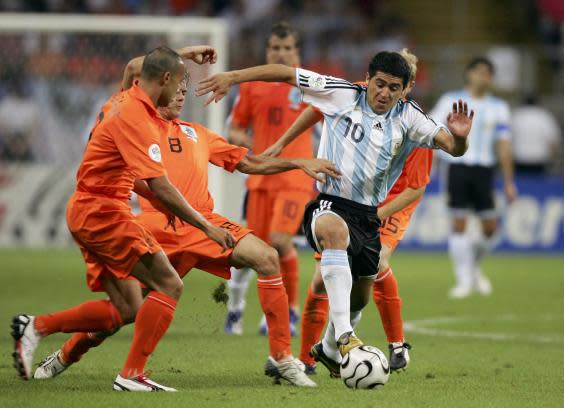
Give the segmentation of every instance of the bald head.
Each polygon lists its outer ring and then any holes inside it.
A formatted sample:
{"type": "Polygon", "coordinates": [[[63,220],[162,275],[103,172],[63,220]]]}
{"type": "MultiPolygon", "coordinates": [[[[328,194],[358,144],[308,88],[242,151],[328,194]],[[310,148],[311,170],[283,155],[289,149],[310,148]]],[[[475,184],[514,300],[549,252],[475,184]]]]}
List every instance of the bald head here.
{"type": "Polygon", "coordinates": [[[173,50],[165,46],[159,46],[148,53],[145,57],[142,65],[141,74],[141,78],[147,80],[157,80],[163,77],[163,75],[167,72],[174,74],[178,72],[182,69],[184,69],[184,65],[180,56],[173,50]]]}

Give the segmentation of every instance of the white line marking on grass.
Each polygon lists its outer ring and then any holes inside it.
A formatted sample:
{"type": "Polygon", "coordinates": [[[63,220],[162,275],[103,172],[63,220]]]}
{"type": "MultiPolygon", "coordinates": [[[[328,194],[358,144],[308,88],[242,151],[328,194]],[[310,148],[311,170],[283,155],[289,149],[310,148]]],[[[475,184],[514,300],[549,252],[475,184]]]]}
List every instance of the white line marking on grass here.
{"type": "MultiPolygon", "coordinates": [[[[557,334],[537,335],[513,333],[479,332],[460,330],[453,330],[434,328],[425,326],[443,325],[458,322],[468,322],[476,319],[469,317],[437,317],[433,318],[423,319],[404,322],[404,331],[412,333],[440,337],[449,337],[470,338],[495,341],[522,341],[536,343],[564,343],[564,336],[557,334]]],[[[494,317],[490,320],[515,320],[516,317],[512,315],[501,315],[503,316],[494,317]]]]}

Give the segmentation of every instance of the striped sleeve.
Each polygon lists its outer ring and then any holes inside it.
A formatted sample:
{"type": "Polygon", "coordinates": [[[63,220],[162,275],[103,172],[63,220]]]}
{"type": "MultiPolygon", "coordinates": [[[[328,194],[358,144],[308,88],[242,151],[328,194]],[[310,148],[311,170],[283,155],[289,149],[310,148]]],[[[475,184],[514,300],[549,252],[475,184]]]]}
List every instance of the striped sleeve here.
{"type": "Polygon", "coordinates": [[[509,107],[504,101],[499,101],[499,105],[497,108],[498,112],[498,116],[496,125],[495,130],[495,136],[496,140],[511,140],[510,127],[510,119],[511,115],[509,107]]]}
{"type": "Polygon", "coordinates": [[[406,102],[403,111],[403,119],[407,125],[408,137],[422,147],[435,148],[434,138],[440,129],[447,129],[444,125],[425,114],[418,104],[411,100],[406,102]]]}
{"type": "Polygon", "coordinates": [[[302,92],[302,100],[325,114],[333,115],[346,108],[354,104],[357,100],[362,90],[362,86],[353,84],[345,80],[329,76],[322,75],[305,69],[296,68],[296,83],[298,87],[302,92]]]}

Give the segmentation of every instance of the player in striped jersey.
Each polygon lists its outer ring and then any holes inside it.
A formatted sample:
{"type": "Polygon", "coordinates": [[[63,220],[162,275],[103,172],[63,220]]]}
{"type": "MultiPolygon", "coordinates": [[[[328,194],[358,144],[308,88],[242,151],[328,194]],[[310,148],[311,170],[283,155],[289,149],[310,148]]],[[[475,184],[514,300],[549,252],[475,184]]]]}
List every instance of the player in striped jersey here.
{"type": "Polygon", "coordinates": [[[495,208],[493,193],[493,182],[496,163],[499,162],[504,182],[504,190],[508,202],[512,202],[517,195],[513,177],[513,167],[509,127],[510,113],[507,102],[490,94],[495,66],[487,59],[482,57],[476,57],[468,65],[465,72],[466,82],[465,89],[446,93],[439,100],[431,115],[438,120],[444,120],[449,112],[450,101],[460,98],[467,99],[478,114],[470,135],[471,142],[468,151],[463,157],[453,158],[447,155],[441,155],[449,163],[448,180],[448,203],[452,217],[452,231],[448,241],[449,252],[454,266],[456,285],[448,292],[451,298],[465,298],[475,290],[482,295],[489,295],[492,289],[489,280],[481,272],[479,262],[482,257],[494,243],[498,217],[495,208]],[[484,236],[474,243],[466,232],[467,219],[471,211],[475,212],[481,220],[481,228],[484,236]]]}
{"type": "MultiPolygon", "coordinates": [[[[383,203],[379,207],[379,215],[382,220],[380,260],[377,279],[373,283],[373,298],[378,308],[383,328],[389,343],[389,363],[392,370],[405,369],[409,362],[409,350],[411,346],[405,342],[401,312],[402,304],[396,279],[390,265],[391,256],[402,239],[414,211],[424,194],[432,164],[433,152],[429,149],[418,148],[411,153],[407,160],[401,175],[383,203]]],[[[335,352],[332,359],[324,354],[324,349],[331,349],[330,344],[324,348],[323,343],[319,341],[328,316],[328,300],[319,267],[320,255],[315,253],[316,270],[309,289],[302,316],[300,360],[306,365],[306,372],[315,373],[315,365],[318,360],[329,369],[331,376],[336,377],[340,375],[339,368],[340,356],[335,352]]],[[[294,123],[283,136],[263,154],[276,156],[298,135],[322,119],[322,115],[310,106],[294,123]]],[[[404,93],[409,94],[414,86],[417,69],[417,57],[404,48],[400,53],[410,65],[411,71],[410,82],[404,93]]]]}
{"type": "Polygon", "coordinates": [[[455,156],[463,155],[467,149],[467,136],[472,125],[473,111],[469,113],[467,104],[460,100],[454,104],[446,126],[434,122],[413,102],[404,102],[401,98],[408,84],[411,72],[408,64],[398,53],[380,52],[372,60],[368,68],[367,86],[355,85],[347,81],[306,70],[279,65],[267,65],[213,75],[200,81],[196,95],[212,94],[205,103],[216,102],[223,98],[234,84],[250,81],[270,81],[286,82],[298,87],[302,92],[302,100],[312,105],[324,114],[324,124],[318,156],[330,159],[343,174],[340,179],[327,178],[326,182],[317,184],[321,194],[307,206],[304,216],[304,228],[310,245],[321,254],[321,273],[329,298],[331,322],[328,327],[342,356],[363,343],[355,335],[351,321],[357,320],[363,307],[368,303],[373,282],[377,273],[381,246],[379,236],[380,220],[377,214],[377,207],[385,198],[400,174],[407,157],[417,147],[440,148],[455,156]]]}

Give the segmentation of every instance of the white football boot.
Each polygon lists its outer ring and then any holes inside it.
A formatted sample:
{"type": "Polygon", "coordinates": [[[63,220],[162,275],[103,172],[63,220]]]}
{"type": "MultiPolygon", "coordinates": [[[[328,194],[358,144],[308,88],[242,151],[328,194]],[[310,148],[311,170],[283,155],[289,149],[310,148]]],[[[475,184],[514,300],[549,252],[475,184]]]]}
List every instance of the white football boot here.
{"type": "Polygon", "coordinates": [[[293,385],[301,387],[317,387],[317,384],[310,379],[305,373],[305,366],[298,359],[294,359],[283,362],[278,362],[269,357],[267,364],[276,369],[277,373],[272,370],[267,374],[265,366],[265,374],[268,375],[274,374],[276,380],[284,379],[293,385]]]}
{"type": "Polygon", "coordinates": [[[72,364],[65,364],[60,360],[60,356],[61,350],[58,350],[53,353],[45,358],[40,364],[36,370],[33,377],[35,379],[47,379],[52,378],[60,374],[68,368],[72,364]]]}
{"type": "Polygon", "coordinates": [[[41,338],[40,334],[35,329],[34,325],[35,317],[23,314],[14,317],[11,324],[12,332],[11,334],[15,341],[13,356],[14,362],[14,366],[23,380],[31,380],[32,372],[33,357],[41,338]]]}
{"type": "Polygon", "coordinates": [[[176,388],[167,387],[159,384],[151,380],[144,374],[131,378],[123,378],[119,373],[113,384],[113,390],[118,391],[143,392],[177,392],[176,388]]]}
{"type": "Polygon", "coordinates": [[[454,299],[463,299],[468,297],[472,294],[473,290],[473,289],[472,285],[468,285],[458,284],[457,285],[450,289],[449,293],[448,294],[449,298],[454,299]]]}

